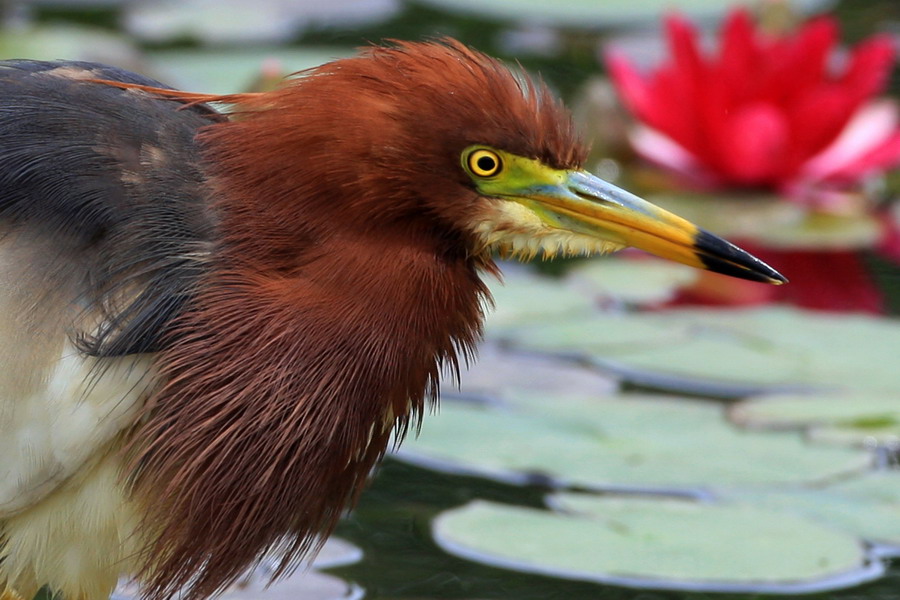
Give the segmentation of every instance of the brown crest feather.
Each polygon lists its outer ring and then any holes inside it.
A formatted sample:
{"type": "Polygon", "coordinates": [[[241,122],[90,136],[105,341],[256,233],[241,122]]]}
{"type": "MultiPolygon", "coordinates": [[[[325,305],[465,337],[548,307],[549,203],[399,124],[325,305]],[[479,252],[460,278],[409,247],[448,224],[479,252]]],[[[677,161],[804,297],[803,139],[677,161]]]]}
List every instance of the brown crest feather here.
{"type": "Polygon", "coordinates": [[[242,118],[211,125],[200,134],[220,236],[211,269],[158,363],[166,384],[152,400],[131,444],[135,497],[147,506],[146,530],[156,533],[147,545],[145,598],[162,600],[183,587],[189,600],[220,591],[269,550],[281,551],[281,573],[289,569],[331,531],[347,506],[352,505],[395,430],[398,440],[421,415],[427,394],[435,395],[441,366],[454,370],[471,356],[481,331],[482,305],[488,293],[478,274],[496,267],[480,252],[469,224],[482,202],[459,165],[460,150],[473,143],[489,144],[564,167],[579,165],[585,154],[567,115],[544,87],[512,74],[506,67],[453,41],[365,49],[361,56],[322,65],[267,93],[214,96],[153,89],[143,90],[186,102],[230,101],[242,118]]]}

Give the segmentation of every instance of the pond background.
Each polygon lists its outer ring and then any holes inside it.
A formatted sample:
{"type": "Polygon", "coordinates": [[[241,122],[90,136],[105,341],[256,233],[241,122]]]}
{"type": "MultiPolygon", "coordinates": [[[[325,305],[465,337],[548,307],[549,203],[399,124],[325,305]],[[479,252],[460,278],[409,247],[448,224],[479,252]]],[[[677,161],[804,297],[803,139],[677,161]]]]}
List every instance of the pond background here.
{"type": "MultiPolygon", "coordinates": [[[[661,6],[680,4],[636,1],[605,3],[602,17],[577,21],[555,18],[569,3],[583,16],[585,2],[546,0],[543,7],[534,2],[483,2],[491,11],[472,11],[450,0],[417,2],[396,0],[252,0],[187,1],[170,3],[115,0],[58,0],[0,3],[4,26],[0,38],[2,58],[22,57],[94,60],[124,66],[189,90],[216,93],[264,88],[283,75],[353,52],[353,48],[388,38],[419,40],[447,34],[499,58],[519,61],[526,69],[540,74],[571,106],[590,105],[589,83],[603,75],[600,51],[602,41],[621,34],[637,35],[641,45],[658,25],[661,6]]],[[[533,599],[682,600],[772,598],[776,596],[648,591],[574,581],[495,568],[452,556],[440,549],[431,538],[431,521],[439,512],[479,499],[541,508],[549,488],[543,485],[512,486],[479,477],[435,472],[387,458],[356,510],[339,526],[338,535],[361,548],[363,560],[326,571],[356,585],[369,599],[533,599]]],[[[830,10],[843,24],[843,42],[854,43],[879,31],[900,36],[900,3],[895,0],[845,0],[838,2],[796,2],[797,11],[830,10]]],[[[893,600],[900,597],[900,568],[896,564],[886,578],[851,589],[808,596],[816,599],[855,600],[893,600]]],[[[900,269],[872,252],[865,259],[886,297],[888,314],[900,315],[900,269]]],[[[730,2],[684,2],[686,14],[708,24],[715,23],[730,2]]],[[[579,121],[603,152],[608,131],[586,119],[579,121]]],[[[572,268],[572,260],[536,266],[548,277],[558,277],[572,268]]],[[[888,90],[895,97],[900,90],[900,72],[895,68],[888,90]]],[[[259,597],[290,596],[275,590],[259,597]]]]}

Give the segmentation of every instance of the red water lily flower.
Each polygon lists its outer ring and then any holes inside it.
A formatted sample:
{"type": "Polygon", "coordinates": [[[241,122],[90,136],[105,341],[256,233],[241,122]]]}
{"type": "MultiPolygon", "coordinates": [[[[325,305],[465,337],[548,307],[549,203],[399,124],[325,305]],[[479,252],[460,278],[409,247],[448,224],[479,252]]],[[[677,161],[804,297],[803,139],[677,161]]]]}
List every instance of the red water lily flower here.
{"type": "Polygon", "coordinates": [[[836,20],[824,15],[809,22],[792,35],[769,35],[756,27],[747,10],[735,10],[722,27],[718,54],[704,54],[698,46],[697,34],[692,25],[677,15],[665,19],[671,59],[651,73],[641,74],[624,55],[612,48],[606,55],[609,72],[625,104],[641,123],[632,140],[637,151],[649,160],[680,173],[710,189],[746,187],[772,189],[794,200],[827,209],[839,209],[844,190],[858,185],[867,175],[900,165],[900,112],[893,101],[873,99],[884,87],[894,60],[894,49],[888,37],[872,36],[845,55],[835,52],[839,29],[836,20]]]}

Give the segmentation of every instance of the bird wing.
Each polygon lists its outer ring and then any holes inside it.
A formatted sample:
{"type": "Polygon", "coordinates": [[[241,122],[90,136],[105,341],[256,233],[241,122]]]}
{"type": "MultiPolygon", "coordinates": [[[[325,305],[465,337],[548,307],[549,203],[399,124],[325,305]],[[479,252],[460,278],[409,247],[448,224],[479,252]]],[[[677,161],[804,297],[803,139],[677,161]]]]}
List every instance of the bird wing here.
{"type": "Polygon", "coordinates": [[[190,299],[195,285],[205,269],[215,217],[205,197],[198,148],[193,139],[198,129],[224,117],[204,105],[185,107],[136,90],[122,90],[89,81],[98,78],[160,87],[160,83],[112,67],[82,62],[0,61],[0,519],[27,509],[74,473],[131,423],[154,381],[150,354],[163,348],[170,325],[190,299]]]}

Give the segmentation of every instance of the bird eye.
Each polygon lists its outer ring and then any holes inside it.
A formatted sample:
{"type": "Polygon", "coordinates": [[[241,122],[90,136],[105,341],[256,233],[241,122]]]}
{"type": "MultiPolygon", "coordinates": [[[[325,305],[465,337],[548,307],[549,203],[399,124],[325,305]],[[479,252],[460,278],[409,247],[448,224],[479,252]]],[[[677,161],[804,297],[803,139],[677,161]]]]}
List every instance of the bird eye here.
{"type": "Polygon", "coordinates": [[[502,170],[502,162],[498,154],[490,150],[482,149],[478,149],[469,155],[467,161],[467,165],[471,173],[479,177],[491,177],[496,175],[502,170]]]}

